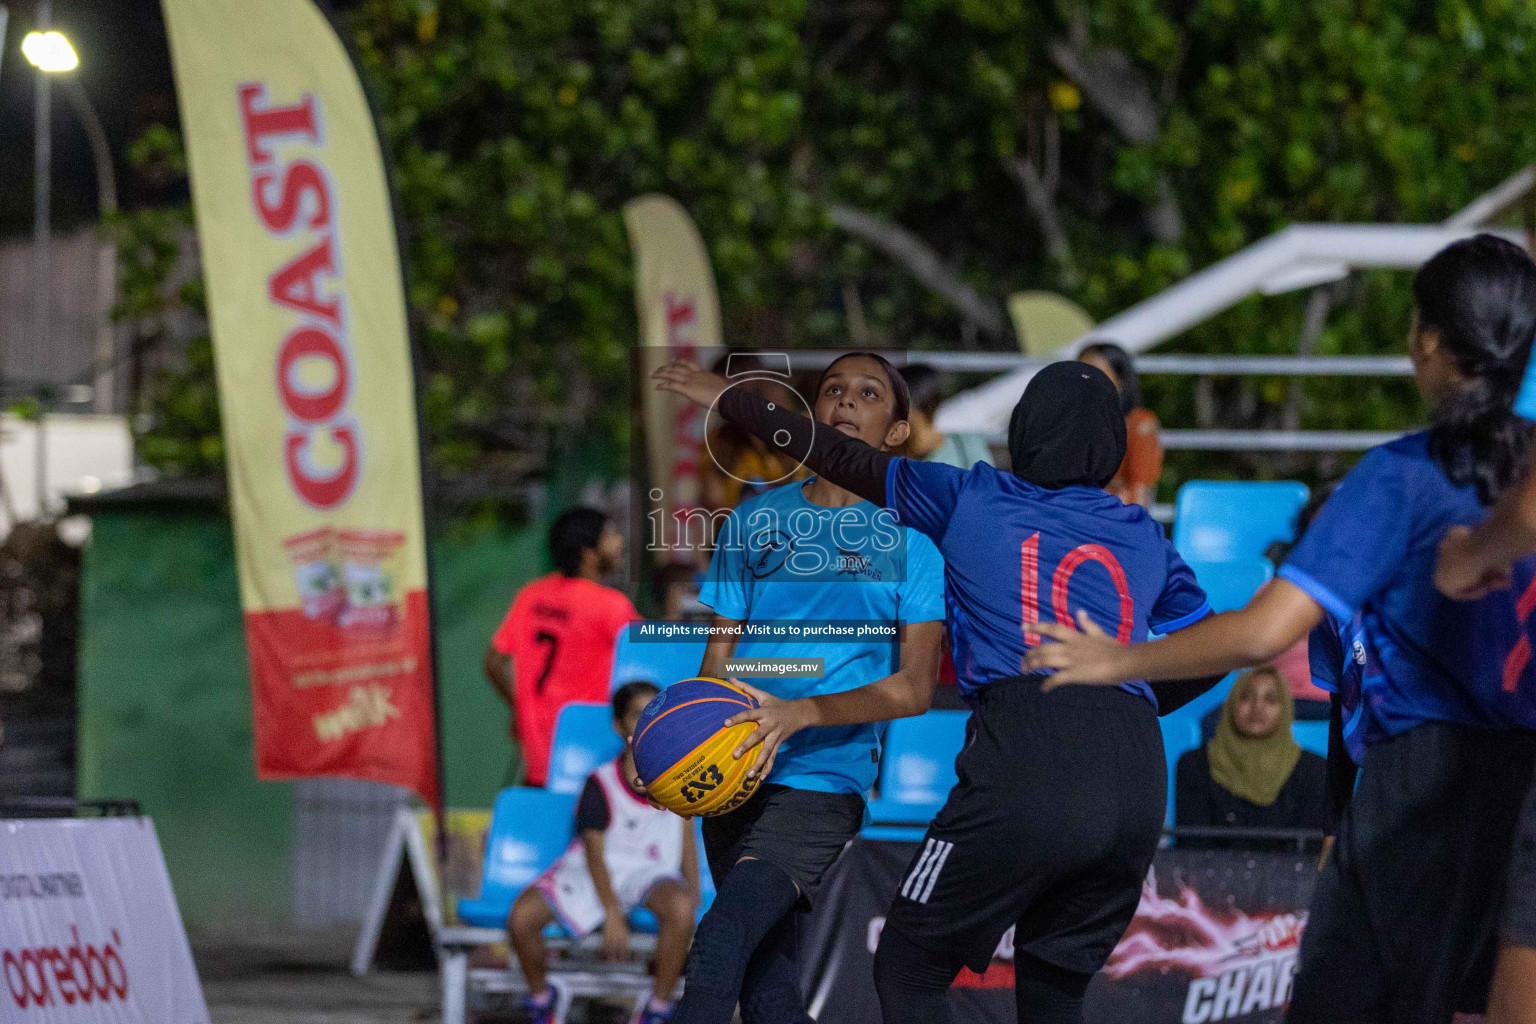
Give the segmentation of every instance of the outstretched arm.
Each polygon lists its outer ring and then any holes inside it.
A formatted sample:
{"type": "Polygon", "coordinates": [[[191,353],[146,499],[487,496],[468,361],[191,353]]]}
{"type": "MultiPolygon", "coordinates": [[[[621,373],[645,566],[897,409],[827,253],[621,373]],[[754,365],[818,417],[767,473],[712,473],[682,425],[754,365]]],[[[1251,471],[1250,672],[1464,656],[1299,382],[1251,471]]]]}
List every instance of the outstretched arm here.
{"type": "Polygon", "coordinates": [[[732,388],[726,378],[708,372],[689,360],[675,360],[652,373],[656,389],[674,392],[706,408],[717,407],[725,418],[778,450],[788,452],[826,479],[880,506],[886,506],[886,474],[892,455],[831,428],[818,429],[815,421],[775,405],[741,387],[732,388]]]}
{"type": "Polygon", "coordinates": [[[1111,684],[1137,679],[1166,680],[1218,675],[1240,668],[1264,664],[1281,655],[1323,619],[1324,611],[1305,591],[1282,577],[1259,591],[1244,609],[1216,614],[1160,640],[1123,646],[1100,630],[1083,611],[1078,617],[1082,632],[1052,623],[1037,623],[1026,627],[1058,642],[1041,644],[1028,652],[1024,663],[1026,670],[1056,669],[1042,687],[1047,690],[1070,683],[1111,684]]]}

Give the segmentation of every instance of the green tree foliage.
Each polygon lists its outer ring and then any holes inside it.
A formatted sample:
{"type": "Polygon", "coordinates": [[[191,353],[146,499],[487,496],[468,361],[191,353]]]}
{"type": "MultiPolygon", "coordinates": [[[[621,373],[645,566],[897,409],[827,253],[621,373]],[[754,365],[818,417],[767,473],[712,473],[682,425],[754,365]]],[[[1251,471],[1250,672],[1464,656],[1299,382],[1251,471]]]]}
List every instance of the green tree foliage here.
{"type": "MultiPolygon", "coordinates": [[[[345,24],[381,111],[405,222],[411,314],[425,346],[425,411],[435,465],[445,473],[505,476],[526,470],[549,439],[579,434],[621,450],[627,445],[627,351],[636,333],[629,252],[619,210],[627,199],[653,190],[677,197],[699,223],[718,277],[728,340],[741,344],[1013,348],[1000,301],[1022,287],[1060,289],[1103,318],[1289,223],[1300,221],[1436,222],[1532,159],[1536,72],[1524,47],[1536,36],[1536,8],[1510,0],[1213,0],[1026,3],[1022,0],[362,0],[345,24]]],[[[1153,406],[1172,425],[1403,427],[1423,415],[1407,383],[1194,381],[1151,380],[1153,406]]],[[[1362,274],[1329,292],[1327,325],[1309,343],[1317,352],[1400,352],[1409,309],[1406,274],[1362,274]]],[[[1171,344],[1188,351],[1295,352],[1307,295],[1251,300],[1171,344]]],[[[175,402],[162,401],[152,436],[174,430],[175,402]]],[[[1224,468],[1210,460],[1183,459],[1171,477],[1224,468]]]]}

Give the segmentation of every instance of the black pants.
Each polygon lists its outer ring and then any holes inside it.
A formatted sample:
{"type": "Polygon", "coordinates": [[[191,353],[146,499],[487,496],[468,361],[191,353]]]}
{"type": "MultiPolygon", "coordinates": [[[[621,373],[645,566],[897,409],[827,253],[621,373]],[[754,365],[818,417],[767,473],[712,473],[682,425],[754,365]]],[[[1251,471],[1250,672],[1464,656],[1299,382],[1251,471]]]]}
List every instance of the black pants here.
{"type": "Polygon", "coordinates": [[[1522,799],[1531,780],[1536,735],[1523,732],[1498,732],[1436,722],[1422,725],[1368,748],[1355,793],[1343,816],[1332,856],[1319,878],[1301,948],[1289,1020],[1293,1024],[1434,1023],[1450,1021],[1455,1011],[1481,1013],[1486,1007],[1505,872],[1522,799]]]}
{"type": "Polygon", "coordinates": [[[858,794],[821,793],[765,783],[747,804],[727,814],[704,819],[704,846],[719,895],[696,931],[688,965],[688,987],[677,1013],[678,1024],[727,1024],[738,1002],[744,1024],[811,1024],[802,1005],[798,982],[797,933],[801,913],[810,907],[824,875],[861,826],[865,804],[858,794]]]}
{"type": "MultiPolygon", "coordinates": [[[[1038,679],[1026,677],[990,687],[969,723],[966,743],[956,763],[959,781],[919,847],[884,927],[938,963],[984,971],[1005,929],[1016,925],[1015,951],[1020,960],[1084,979],[1101,968],[1133,917],[1161,833],[1166,797],[1166,768],[1155,710],[1147,700],[1113,687],[1072,687],[1042,694],[1038,679]]],[[[886,1020],[919,1020],[911,1015],[885,1006],[886,1020]]],[[[883,960],[877,956],[877,985],[883,960]]]]}
{"type": "Polygon", "coordinates": [[[739,861],[746,857],[763,861],[781,869],[798,887],[801,908],[808,911],[825,874],[861,827],[864,813],[864,800],[856,794],[815,792],[765,782],[750,801],[730,813],[703,819],[703,835],[705,850],[712,877],[721,883],[739,861]]]}
{"type": "Polygon", "coordinates": [[[1501,930],[1501,941],[1506,944],[1528,948],[1536,948],[1536,782],[1532,783],[1525,800],[1511,855],[1506,891],[1506,902],[1501,930]]]}

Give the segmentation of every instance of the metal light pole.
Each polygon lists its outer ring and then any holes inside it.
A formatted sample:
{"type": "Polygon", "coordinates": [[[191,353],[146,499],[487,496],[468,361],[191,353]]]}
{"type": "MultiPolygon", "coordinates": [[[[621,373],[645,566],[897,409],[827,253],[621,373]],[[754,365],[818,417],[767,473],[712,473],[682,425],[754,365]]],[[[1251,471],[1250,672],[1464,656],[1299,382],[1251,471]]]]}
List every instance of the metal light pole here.
{"type": "MultiPolygon", "coordinates": [[[[34,231],[34,278],[36,367],[43,367],[50,348],[51,316],[51,74],[39,66],[35,94],[34,231]]],[[[40,399],[36,429],[35,464],[35,485],[39,520],[45,517],[47,509],[47,479],[45,426],[46,402],[40,399]]],[[[37,32],[47,33],[51,20],[51,0],[37,0],[37,32]]]]}
{"type": "MultiPolygon", "coordinates": [[[[70,71],[78,66],[78,58],[69,42],[62,34],[50,30],[51,0],[37,0],[37,29],[27,35],[22,42],[23,53],[38,70],[35,110],[34,225],[35,363],[40,374],[50,350],[51,316],[51,245],[50,222],[51,190],[51,73],[70,71]]],[[[36,482],[39,519],[47,513],[47,479],[45,431],[46,390],[40,385],[39,397],[44,407],[39,413],[36,437],[36,482]]]]}
{"type": "MultiPolygon", "coordinates": [[[[115,340],[111,316],[116,296],[116,249],[109,236],[104,233],[98,241],[98,315],[93,357],[93,410],[98,413],[111,413],[115,387],[115,340]]],[[[88,137],[93,157],[98,195],[98,210],[103,226],[117,211],[115,176],[109,143],[101,123],[79,79],[71,76],[63,80],[66,97],[75,109],[88,137]]]]}

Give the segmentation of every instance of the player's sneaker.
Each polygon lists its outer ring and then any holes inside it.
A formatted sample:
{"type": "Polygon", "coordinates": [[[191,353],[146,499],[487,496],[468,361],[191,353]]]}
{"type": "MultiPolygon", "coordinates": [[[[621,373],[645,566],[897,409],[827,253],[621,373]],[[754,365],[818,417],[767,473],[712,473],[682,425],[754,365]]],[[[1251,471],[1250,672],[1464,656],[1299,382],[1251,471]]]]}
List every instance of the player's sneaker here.
{"type": "Polygon", "coordinates": [[[529,1024],[564,1024],[570,1007],[571,995],[564,982],[551,976],[547,981],[546,1000],[538,1000],[532,996],[525,998],[523,1005],[528,1015],[529,1024]]]}
{"type": "Polygon", "coordinates": [[[676,1008],[676,1002],[667,1003],[664,1008],[657,1008],[654,1002],[643,996],[633,1020],[633,1024],[671,1024],[676,1008]]]}

